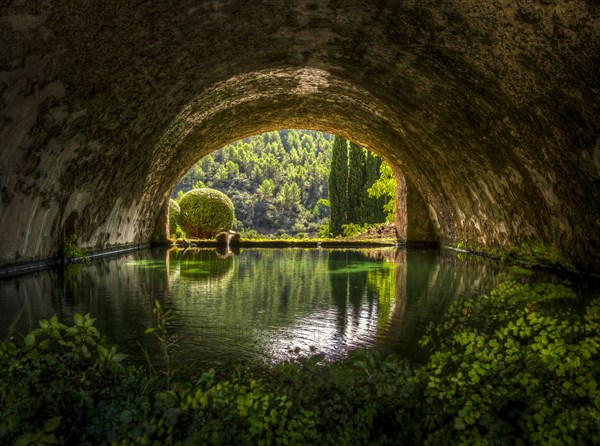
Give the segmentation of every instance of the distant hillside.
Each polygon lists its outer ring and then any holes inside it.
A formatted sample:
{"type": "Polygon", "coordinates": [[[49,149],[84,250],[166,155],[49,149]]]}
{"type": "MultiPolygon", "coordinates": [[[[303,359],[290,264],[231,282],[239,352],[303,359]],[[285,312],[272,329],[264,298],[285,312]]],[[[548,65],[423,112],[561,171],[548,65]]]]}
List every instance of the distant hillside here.
{"type": "Polygon", "coordinates": [[[230,197],[235,206],[236,223],[233,228],[239,231],[252,229],[262,234],[293,234],[302,233],[314,235],[320,227],[329,222],[329,208],[317,202],[328,197],[328,180],[331,161],[331,146],[334,136],[320,132],[305,130],[280,130],[259,135],[237,141],[203,158],[181,179],[172,192],[173,199],[196,187],[209,187],[222,191],[230,197]]]}

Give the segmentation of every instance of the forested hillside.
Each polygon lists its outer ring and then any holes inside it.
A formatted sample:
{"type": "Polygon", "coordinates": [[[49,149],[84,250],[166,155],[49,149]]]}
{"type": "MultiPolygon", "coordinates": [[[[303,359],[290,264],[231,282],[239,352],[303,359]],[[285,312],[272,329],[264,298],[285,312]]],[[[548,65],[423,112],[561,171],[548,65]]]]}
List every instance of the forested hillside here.
{"type": "Polygon", "coordinates": [[[320,132],[305,130],[281,130],[251,137],[237,141],[201,159],[181,180],[172,192],[173,199],[196,187],[209,187],[222,191],[231,198],[235,207],[236,222],[233,228],[239,231],[251,229],[263,234],[304,233],[312,235],[329,222],[329,208],[318,200],[328,198],[328,180],[331,161],[331,144],[334,136],[320,132]]]}
{"type": "Polygon", "coordinates": [[[390,209],[393,221],[395,180],[388,167],[378,156],[342,138],[316,131],[306,130],[281,130],[258,135],[237,141],[203,158],[194,165],[173,190],[172,197],[178,198],[191,189],[205,187],[216,189],[226,194],[233,202],[235,209],[234,229],[250,236],[254,230],[260,234],[326,236],[352,235],[361,229],[363,225],[386,222],[386,207],[390,209]]]}

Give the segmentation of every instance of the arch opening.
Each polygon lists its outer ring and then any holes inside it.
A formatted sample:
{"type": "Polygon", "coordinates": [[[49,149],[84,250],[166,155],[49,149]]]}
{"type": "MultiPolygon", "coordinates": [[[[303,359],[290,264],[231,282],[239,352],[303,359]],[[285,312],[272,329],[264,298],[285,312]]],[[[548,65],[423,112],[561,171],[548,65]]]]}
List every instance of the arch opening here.
{"type": "MultiPolygon", "coordinates": [[[[233,200],[236,218],[233,229],[241,232],[242,237],[317,237],[348,236],[370,225],[379,225],[382,236],[404,242],[435,242],[436,235],[424,205],[415,191],[411,190],[410,213],[408,209],[406,183],[401,172],[393,173],[386,162],[376,155],[333,135],[315,131],[292,129],[283,129],[238,140],[198,160],[179,181],[170,195],[170,209],[177,213],[177,201],[183,197],[184,193],[196,188],[212,188],[224,193],[233,200]],[[338,210],[341,206],[349,209],[337,217],[336,226],[345,225],[336,232],[330,226],[331,208],[338,210]],[[331,196],[329,188],[332,181],[344,181],[343,197],[331,196]],[[378,179],[380,196],[368,192],[378,179]],[[344,153],[343,164],[332,160],[341,149],[344,153]],[[412,215],[411,223],[405,228],[402,222],[408,222],[407,213],[412,215]],[[393,225],[386,230],[384,225],[389,222],[393,225]],[[387,178],[391,173],[391,178],[386,182],[380,176],[387,178]],[[336,141],[343,145],[335,149],[336,141]],[[396,182],[397,175],[402,183],[396,182]]],[[[168,232],[171,238],[185,235],[176,220],[169,217],[170,228],[168,232]]],[[[165,218],[159,218],[159,224],[164,226],[165,218]]]]}

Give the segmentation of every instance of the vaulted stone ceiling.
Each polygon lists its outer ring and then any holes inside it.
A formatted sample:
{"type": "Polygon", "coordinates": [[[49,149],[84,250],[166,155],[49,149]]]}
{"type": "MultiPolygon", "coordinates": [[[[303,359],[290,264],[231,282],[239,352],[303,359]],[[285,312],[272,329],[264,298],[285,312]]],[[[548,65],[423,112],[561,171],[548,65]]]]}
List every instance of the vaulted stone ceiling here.
{"type": "Polygon", "coordinates": [[[311,128],[338,134],[378,153],[402,170],[423,198],[443,243],[467,242],[505,247],[533,241],[556,246],[579,265],[600,271],[600,5],[594,0],[513,0],[493,1],[453,0],[329,0],[99,1],[0,1],[0,266],[55,256],[65,235],[76,234],[81,244],[95,249],[150,242],[165,197],[182,174],[200,157],[235,139],[279,128],[311,128]]]}

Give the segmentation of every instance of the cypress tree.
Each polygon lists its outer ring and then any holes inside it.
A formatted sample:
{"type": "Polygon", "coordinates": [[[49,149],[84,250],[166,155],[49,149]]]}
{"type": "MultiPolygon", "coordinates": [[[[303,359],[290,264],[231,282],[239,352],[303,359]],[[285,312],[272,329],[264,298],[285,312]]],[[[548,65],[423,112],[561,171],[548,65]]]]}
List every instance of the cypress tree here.
{"type": "Polygon", "coordinates": [[[367,200],[368,196],[366,193],[366,150],[351,142],[349,145],[348,154],[348,218],[346,223],[364,224],[367,220],[366,212],[367,200]]]}
{"type": "Polygon", "coordinates": [[[330,231],[333,236],[342,235],[342,225],[347,223],[348,215],[348,142],[344,139],[336,136],[333,143],[332,150],[332,157],[330,173],[328,182],[329,188],[330,212],[331,212],[330,223],[330,231]]]}

